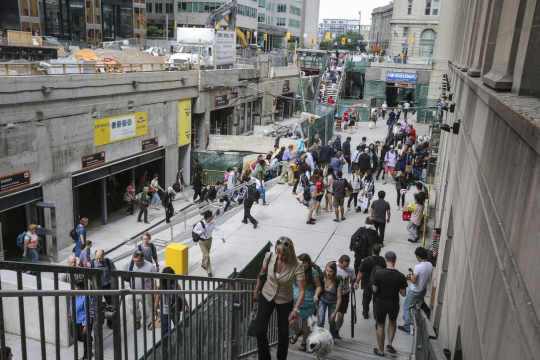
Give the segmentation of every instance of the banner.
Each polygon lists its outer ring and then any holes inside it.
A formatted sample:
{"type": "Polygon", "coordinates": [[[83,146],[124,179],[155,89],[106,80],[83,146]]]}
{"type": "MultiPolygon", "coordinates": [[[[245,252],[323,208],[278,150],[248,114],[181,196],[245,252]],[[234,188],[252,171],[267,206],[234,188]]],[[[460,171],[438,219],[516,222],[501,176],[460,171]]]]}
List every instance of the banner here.
{"type": "Polygon", "coordinates": [[[190,143],[191,131],[191,99],[186,99],[178,101],[179,121],[178,125],[179,133],[179,137],[178,146],[182,146],[190,143]]]}
{"type": "Polygon", "coordinates": [[[415,83],[417,82],[418,74],[416,73],[391,72],[390,72],[388,72],[386,81],[391,82],[406,82],[415,83]]]}
{"type": "Polygon", "coordinates": [[[98,119],[94,121],[95,146],[99,146],[108,144],[147,134],[147,112],[134,113],[134,114],[98,119]]]}

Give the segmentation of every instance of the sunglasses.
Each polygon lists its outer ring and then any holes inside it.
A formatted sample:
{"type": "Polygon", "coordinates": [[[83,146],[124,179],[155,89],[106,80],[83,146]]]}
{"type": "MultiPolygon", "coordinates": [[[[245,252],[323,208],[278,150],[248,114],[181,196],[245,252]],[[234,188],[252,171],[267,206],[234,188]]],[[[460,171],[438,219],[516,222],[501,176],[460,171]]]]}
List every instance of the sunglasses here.
{"type": "Polygon", "coordinates": [[[277,240],[276,244],[278,245],[282,245],[286,247],[289,247],[290,243],[288,241],[284,240],[277,240]]]}

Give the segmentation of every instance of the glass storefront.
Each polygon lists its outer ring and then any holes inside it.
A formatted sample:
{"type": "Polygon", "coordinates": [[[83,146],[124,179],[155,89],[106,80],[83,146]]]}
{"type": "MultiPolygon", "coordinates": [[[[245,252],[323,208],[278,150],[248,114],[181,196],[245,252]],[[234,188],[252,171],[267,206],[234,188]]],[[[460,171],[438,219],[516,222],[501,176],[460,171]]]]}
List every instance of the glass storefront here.
{"type": "Polygon", "coordinates": [[[86,41],[86,27],[85,4],[84,0],[40,0],[39,5],[41,20],[41,26],[43,34],[56,37],[60,40],[86,41]]]}
{"type": "Polygon", "coordinates": [[[131,2],[122,2],[122,5],[117,5],[118,1],[110,2],[103,1],[102,6],[102,13],[103,41],[114,41],[118,38],[126,39],[133,37],[133,8],[131,2]]]}

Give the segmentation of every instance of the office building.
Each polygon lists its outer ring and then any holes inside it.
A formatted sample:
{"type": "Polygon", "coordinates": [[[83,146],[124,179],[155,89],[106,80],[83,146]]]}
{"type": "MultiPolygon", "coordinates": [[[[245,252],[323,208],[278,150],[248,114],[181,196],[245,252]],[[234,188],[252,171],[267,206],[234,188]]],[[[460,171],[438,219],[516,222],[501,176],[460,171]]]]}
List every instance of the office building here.
{"type": "Polygon", "coordinates": [[[385,6],[373,9],[372,16],[372,21],[369,38],[370,42],[369,48],[373,50],[375,46],[378,46],[379,50],[387,50],[389,46],[391,34],[390,29],[390,21],[392,18],[394,4],[393,2],[385,6]]]}
{"type": "Polygon", "coordinates": [[[318,25],[316,21],[313,21],[313,19],[318,19],[320,10],[320,0],[309,0],[303,1],[302,10],[301,30],[300,32],[301,36],[305,39],[305,42],[311,43],[311,38],[317,39],[318,35],[318,25]]]}
{"type": "Polygon", "coordinates": [[[66,42],[72,45],[91,46],[104,41],[112,41],[120,38],[122,39],[135,38],[146,39],[146,0],[1,0],[0,5],[0,28],[7,30],[16,30],[36,33],[55,37],[61,42],[66,42]]]}
{"type": "Polygon", "coordinates": [[[390,22],[390,28],[391,38],[389,50],[389,55],[395,55],[404,54],[404,56],[415,58],[432,58],[438,26],[440,6],[440,0],[427,0],[423,1],[415,0],[407,0],[394,3],[392,18],[390,22]]]}
{"type": "Polygon", "coordinates": [[[321,40],[325,40],[327,31],[331,33],[331,39],[338,37],[350,31],[358,32],[363,35],[365,40],[367,40],[369,36],[370,25],[360,25],[360,19],[323,19],[323,22],[319,24],[319,32],[318,34],[321,40]]]}

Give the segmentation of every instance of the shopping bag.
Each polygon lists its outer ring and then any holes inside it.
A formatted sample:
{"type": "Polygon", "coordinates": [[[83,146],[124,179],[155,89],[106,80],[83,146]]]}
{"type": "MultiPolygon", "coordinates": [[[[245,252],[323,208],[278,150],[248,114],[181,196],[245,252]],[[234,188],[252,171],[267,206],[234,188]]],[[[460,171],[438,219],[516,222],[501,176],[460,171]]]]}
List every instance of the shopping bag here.
{"type": "Polygon", "coordinates": [[[251,311],[250,316],[250,321],[248,326],[247,335],[251,337],[256,337],[257,335],[257,330],[258,326],[257,319],[257,308],[255,308],[251,311]]]}
{"type": "Polygon", "coordinates": [[[412,213],[409,211],[403,211],[403,216],[402,214],[403,221],[409,221],[411,218],[412,213]]]}
{"type": "Polygon", "coordinates": [[[373,121],[369,121],[369,128],[372,129],[373,129],[374,125],[373,121]]]}
{"type": "Polygon", "coordinates": [[[366,197],[361,196],[361,197],[358,198],[359,204],[360,207],[366,209],[368,207],[369,199],[366,197]]]}
{"type": "Polygon", "coordinates": [[[407,211],[412,212],[414,212],[414,207],[415,209],[416,203],[414,202],[407,205],[407,211]]]}

